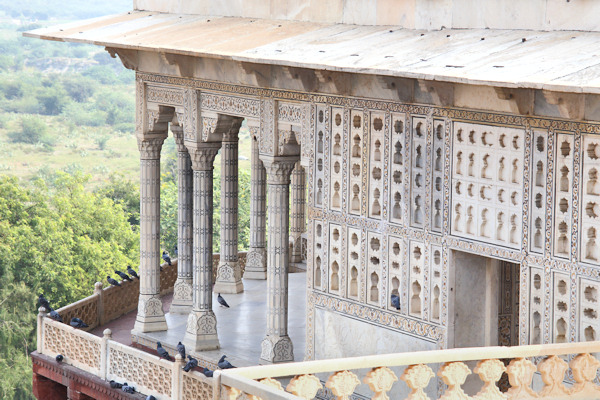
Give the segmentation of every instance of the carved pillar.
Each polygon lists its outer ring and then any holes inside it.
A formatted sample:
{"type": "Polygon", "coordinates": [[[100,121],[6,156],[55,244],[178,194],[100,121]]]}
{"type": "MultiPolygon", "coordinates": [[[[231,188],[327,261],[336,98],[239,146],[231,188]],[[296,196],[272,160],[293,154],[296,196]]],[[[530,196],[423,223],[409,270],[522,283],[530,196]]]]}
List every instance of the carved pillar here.
{"type": "Polygon", "coordinates": [[[251,168],[251,194],[250,217],[250,247],[247,256],[244,278],[249,279],[259,279],[263,280],[267,278],[266,243],[266,170],[259,156],[258,140],[252,139],[251,168]]]}
{"type": "Polygon", "coordinates": [[[147,137],[138,137],[138,145],[140,152],[140,163],[141,167],[140,180],[140,266],[139,270],[140,282],[140,292],[138,304],[138,311],[133,331],[142,332],[149,332],[166,330],[167,326],[162,306],[162,301],[159,296],[160,290],[160,266],[161,262],[160,247],[160,152],[166,135],[147,135],[147,137]]]}
{"type": "Polygon", "coordinates": [[[292,251],[290,255],[290,263],[302,263],[302,240],[301,235],[304,233],[306,224],[305,222],[306,184],[305,171],[299,161],[293,171],[291,177],[291,207],[291,220],[290,233],[292,244],[292,251]]]}
{"type": "Polygon", "coordinates": [[[173,300],[170,309],[170,313],[187,314],[192,310],[192,250],[193,240],[192,236],[193,222],[193,179],[191,159],[189,153],[184,144],[183,129],[181,126],[172,125],[171,129],[173,133],[177,145],[178,181],[178,252],[177,261],[178,275],[174,287],[173,300]]]}
{"type": "Polygon", "coordinates": [[[192,162],[193,176],[193,295],[193,306],[187,321],[184,343],[188,348],[195,351],[216,349],[220,348],[217,333],[217,321],[212,308],[212,264],[213,242],[212,238],[213,232],[213,161],[220,147],[220,143],[204,143],[195,148],[189,147],[192,162]]]}
{"type": "Polygon", "coordinates": [[[298,160],[298,156],[284,157],[278,157],[262,156],[261,158],[267,171],[269,227],[268,231],[267,264],[268,262],[267,293],[268,306],[267,315],[267,333],[261,344],[261,355],[259,363],[263,364],[293,361],[293,346],[287,332],[288,320],[288,284],[289,250],[289,194],[290,174],[298,160]]]}
{"type": "Polygon", "coordinates": [[[220,251],[220,259],[214,291],[218,293],[239,293],[243,291],[243,284],[241,278],[241,271],[238,262],[238,130],[232,129],[223,134],[221,157],[221,214],[220,237],[221,242],[220,251]]]}

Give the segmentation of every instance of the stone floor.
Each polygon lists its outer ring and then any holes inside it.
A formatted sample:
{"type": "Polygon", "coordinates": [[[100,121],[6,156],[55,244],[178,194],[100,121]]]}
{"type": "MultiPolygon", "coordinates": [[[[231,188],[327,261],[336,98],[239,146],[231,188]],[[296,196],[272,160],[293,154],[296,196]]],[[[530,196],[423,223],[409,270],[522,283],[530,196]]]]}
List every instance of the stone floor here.
{"type": "MultiPolygon", "coordinates": [[[[213,295],[213,306],[217,319],[221,349],[193,354],[199,359],[201,364],[213,365],[222,354],[226,354],[231,363],[237,366],[246,366],[257,365],[260,355],[260,345],[266,331],[266,292],[267,282],[262,280],[243,280],[244,292],[239,294],[222,294],[230,306],[229,309],[219,306],[216,298],[217,294],[213,295]]],[[[305,353],[306,301],[306,272],[289,273],[289,304],[288,331],[293,343],[295,361],[302,361],[305,353]]],[[[187,315],[167,314],[166,319],[169,327],[168,331],[139,334],[135,341],[154,350],[156,341],[161,341],[162,345],[173,354],[176,344],[184,337],[187,315]]],[[[125,315],[118,319],[93,330],[92,333],[101,336],[104,329],[111,328],[113,339],[123,344],[132,345],[131,331],[134,325],[137,310],[125,315]]],[[[167,313],[172,299],[172,293],[163,297],[163,308],[167,313]]]]}

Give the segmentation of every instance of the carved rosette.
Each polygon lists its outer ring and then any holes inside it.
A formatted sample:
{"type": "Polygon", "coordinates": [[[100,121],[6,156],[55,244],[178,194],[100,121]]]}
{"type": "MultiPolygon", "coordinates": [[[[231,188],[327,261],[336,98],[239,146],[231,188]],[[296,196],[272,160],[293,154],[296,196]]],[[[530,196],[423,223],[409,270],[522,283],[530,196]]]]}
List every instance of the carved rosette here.
{"type": "Polygon", "coordinates": [[[236,282],[241,279],[241,275],[240,268],[237,268],[237,263],[226,262],[219,265],[217,275],[217,282],[236,282]]]}
{"type": "Polygon", "coordinates": [[[409,400],[429,400],[429,397],[425,394],[424,389],[428,386],[429,382],[435,375],[432,369],[428,366],[424,364],[418,364],[407,367],[401,376],[400,379],[406,382],[411,389],[411,392],[407,398],[409,400]]]}
{"type": "Polygon", "coordinates": [[[138,137],[138,148],[140,152],[140,159],[160,159],[160,154],[163,142],[166,138],[166,135],[164,136],[150,138],[142,137],[138,137]]]}
{"type": "Polygon", "coordinates": [[[483,360],[479,362],[474,370],[475,373],[479,375],[480,379],[484,382],[484,385],[474,398],[478,400],[497,399],[506,399],[506,395],[499,390],[495,382],[499,381],[506,369],[506,368],[502,362],[496,359],[491,359],[489,360],[483,360]]]}
{"type": "Polygon", "coordinates": [[[293,351],[293,345],[289,336],[268,336],[261,342],[261,361],[268,363],[272,363],[289,362],[294,360],[293,351]]]}
{"type": "Polygon", "coordinates": [[[370,389],[376,394],[371,399],[378,400],[390,400],[386,393],[391,389],[393,385],[398,379],[392,370],[387,367],[378,367],[380,368],[375,368],[368,372],[363,382],[369,385],[370,389]]]}
{"type": "Polygon", "coordinates": [[[326,383],[326,387],[330,389],[335,396],[337,396],[338,400],[349,400],[351,395],[353,394],[356,387],[360,382],[357,376],[353,373],[349,371],[339,371],[329,377],[326,383]]]}
{"type": "Polygon", "coordinates": [[[287,391],[295,395],[307,400],[312,400],[316,396],[318,391],[323,388],[323,386],[318,378],[313,375],[306,374],[298,376],[292,379],[286,388],[287,391]]]}

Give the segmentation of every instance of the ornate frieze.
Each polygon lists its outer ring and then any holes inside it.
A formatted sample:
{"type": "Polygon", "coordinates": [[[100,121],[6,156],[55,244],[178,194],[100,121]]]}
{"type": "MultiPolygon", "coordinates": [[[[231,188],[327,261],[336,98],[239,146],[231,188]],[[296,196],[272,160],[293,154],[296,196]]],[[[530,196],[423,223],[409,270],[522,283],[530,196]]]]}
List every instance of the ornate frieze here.
{"type": "Polygon", "coordinates": [[[184,90],[181,88],[170,88],[158,86],[148,85],[146,89],[146,101],[164,105],[183,106],[184,102],[184,90]]]}

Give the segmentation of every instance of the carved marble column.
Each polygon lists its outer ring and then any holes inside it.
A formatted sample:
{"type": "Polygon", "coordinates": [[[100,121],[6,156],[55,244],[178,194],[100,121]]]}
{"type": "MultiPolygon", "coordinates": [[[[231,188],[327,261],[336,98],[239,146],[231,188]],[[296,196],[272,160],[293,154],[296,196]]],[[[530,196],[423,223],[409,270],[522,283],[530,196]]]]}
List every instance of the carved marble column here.
{"type": "Polygon", "coordinates": [[[268,218],[269,222],[267,256],[267,299],[268,303],[267,318],[267,331],[261,345],[261,354],[259,363],[263,364],[293,361],[293,346],[287,332],[288,322],[288,278],[289,256],[289,194],[290,174],[298,160],[298,156],[282,157],[261,156],[267,172],[268,194],[268,218]]]}
{"type": "Polygon", "coordinates": [[[258,279],[263,280],[267,278],[266,237],[266,170],[259,156],[258,140],[252,139],[251,168],[251,193],[250,216],[250,247],[247,256],[244,278],[249,279],[258,279]]]}
{"type": "Polygon", "coordinates": [[[241,278],[241,271],[238,262],[238,130],[232,129],[223,134],[221,157],[221,195],[220,206],[221,210],[220,241],[220,259],[214,291],[218,293],[239,293],[243,291],[243,284],[241,278]]]}
{"type": "Polygon", "coordinates": [[[183,129],[181,126],[172,125],[171,129],[173,133],[177,146],[178,182],[178,253],[177,260],[178,276],[174,286],[173,300],[170,309],[170,313],[187,314],[192,310],[192,251],[193,239],[192,235],[193,219],[193,179],[191,158],[187,149],[184,144],[183,129]]]}
{"type": "Polygon", "coordinates": [[[306,184],[305,171],[299,161],[292,172],[291,179],[291,215],[290,238],[293,244],[290,256],[290,263],[302,263],[302,240],[301,235],[304,233],[306,224],[305,219],[306,189],[306,184]]]}
{"type": "Polygon", "coordinates": [[[213,242],[212,238],[213,232],[213,161],[220,147],[220,143],[203,143],[198,147],[189,149],[192,162],[193,176],[193,294],[193,305],[192,310],[188,317],[184,339],[184,344],[195,351],[216,349],[220,348],[217,332],[217,321],[212,308],[212,264],[213,242]]]}
{"type": "Polygon", "coordinates": [[[149,332],[166,330],[167,326],[162,306],[162,301],[159,296],[160,290],[160,266],[161,262],[160,247],[160,152],[166,135],[148,135],[142,138],[138,137],[138,146],[140,153],[140,261],[139,275],[140,279],[140,292],[138,304],[138,311],[133,331],[142,332],[149,332]]]}

